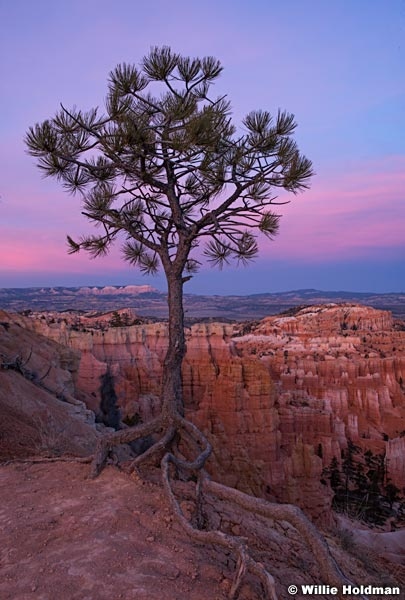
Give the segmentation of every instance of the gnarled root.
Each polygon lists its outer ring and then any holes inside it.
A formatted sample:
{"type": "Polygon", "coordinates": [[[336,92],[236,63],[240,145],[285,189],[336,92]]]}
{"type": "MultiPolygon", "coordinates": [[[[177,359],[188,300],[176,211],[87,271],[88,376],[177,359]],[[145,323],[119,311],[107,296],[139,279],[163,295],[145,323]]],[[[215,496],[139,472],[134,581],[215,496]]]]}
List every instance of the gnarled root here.
{"type": "Polygon", "coordinates": [[[39,464],[43,463],[66,462],[73,462],[77,463],[86,464],[92,462],[93,458],[92,456],[84,457],[66,456],[54,457],[42,457],[32,456],[34,457],[19,458],[11,459],[0,463],[3,467],[12,464],[39,464]]]}
{"type": "Polygon", "coordinates": [[[351,583],[342,572],[330,552],[326,542],[316,528],[298,507],[293,505],[269,503],[265,500],[254,497],[211,480],[204,468],[212,450],[211,445],[201,431],[192,423],[178,413],[165,419],[161,416],[148,423],[109,434],[100,440],[91,467],[91,477],[97,476],[103,467],[109,452],[114,445],[130,442],[153,433],[161,433],[161,438],[130,464],[131,471],[156,455],[164,453],[161,463],[163,485],[174,514],[182,527],[193,540],[199,543],[218,545],[232,552],[237,562],[233,581],[229,595],[230,600],[237,600],[244,581],[249,572],[260,582],[262,589],[261,600],[277,600],[275,580],[263,565],[254,559],[249,551],[248,538],[225,533],[219,530],[204,530],[203,506],[205,493],[233,504],[247,512],[280,521],[287,521],[300,533],[316,560],[323,580],[341,589],[342,585],[351,583]],[[195,499],[197,508],[196,527],[186,518],[175,495],[172,483],[173,473],[185,472],[189,477],[196,476],[195,499]],[[180,453],[178,447],[172,448],[176,436],[183,440],[188,448],[192,447],[197,453],[196,459],[188,460],[180,453]]]}
{"type": "Polygon", "coordinates": [[[299,532],[316,559],[325,581],[337,587],[341,587],[342,584],[347,584],[351,583],[344,575],[332,556],[326,543],[315,526],[305,515],[300,508],[294,505],[271,503],[265,500],[251,496],[233,488],[211,481],[206,471],[203,475],[203,490],[212,494],[221,499],[235,504],[249,512],[279,521],[287,521],[299,532]]]}
{"type": "Polygon", "coordinates": [[[112,432],[99,438],[89,474],[90,478],[94,478],[97,477],[103,468],[107,459],[109,453],[114,446],[131,442],[143,437],[159,432],[163,427],[163,418],[160,416],[147,423],[112,432]]]}
{"type": "Polygon", "coordinates": [[[169,463],[177,464],[177,459],[173,454],[167,453],[161,461],[163,483],[175,516],[185,530],[192,539],[199,543],[208,543],[224,547],[238,555],[238,566],[233,584],[229,596],[230,600],[236,600],[245,574],[249,570],[258,577],[262,584],[264,589],[264,594],[263,598],[270,600],[277,600],[277,596],[275,590],[275,583],[273,578],[262,565],[256,562],[249,554],[246,548],[247,540],[241,537],[226,534],[218,530],[206,531],[195,529],[185,517],[175,496],[170,482],[169,463]]]}
{"type": "Polygon", "coordinates": [[[166,449],[173,439],[176,433],[176,428],[172,426],[167,429],[165,434],[156,442],[144,452],[132,461],[127,472],[131,473],[143,463],[148,461],[151,457],[158,453],[166,450],[166,449]]]}

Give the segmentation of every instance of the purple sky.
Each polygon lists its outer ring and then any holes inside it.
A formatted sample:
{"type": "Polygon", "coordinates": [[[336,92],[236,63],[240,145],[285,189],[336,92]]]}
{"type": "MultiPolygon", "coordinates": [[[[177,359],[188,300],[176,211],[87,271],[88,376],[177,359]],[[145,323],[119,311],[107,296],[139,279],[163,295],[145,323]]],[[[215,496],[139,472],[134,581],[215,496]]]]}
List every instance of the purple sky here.
{"type": "Polygon", "coordinates": [[[25,153],[23,138],[28,127],[53,115],[61,102],[85,109],[104,103],[108,73],[119,62],[138,62],[152,45],[170,45],[175,51],[192,56],[215,55],[226,67],[214,92],[229,94],[236,122],[252,109],[261,108],[276,112],[279,107],[294,113],[299,124],[296,137],[301,150],[313,161],[316,173],[310,190],[293,198],[291,204],[282,208],[281,232],[273,243],[262,241],[260,258],[245,269],[203,270],[187,285],[187,292],[225,293],[252,293],[314,287],[326,290],[379,291],[405,291],[405,65],[405,2],[401,0],[296,0],[206,1],[202,3],[157,0],[152,4],[130,0],[72,0],[68,2],[17,0],[1,3],[0,67],[1,71],[0,287],[150,283],[164,290],[163,277],[145,278],[122,262],[117,251],[106,259],[90,260],[86,254],[67,256],[65,240],[67,232],[74,237],[89,229],[80,213],[80,201],[65,194],[54,180],[43,179],[32,158],[25,153]]]}

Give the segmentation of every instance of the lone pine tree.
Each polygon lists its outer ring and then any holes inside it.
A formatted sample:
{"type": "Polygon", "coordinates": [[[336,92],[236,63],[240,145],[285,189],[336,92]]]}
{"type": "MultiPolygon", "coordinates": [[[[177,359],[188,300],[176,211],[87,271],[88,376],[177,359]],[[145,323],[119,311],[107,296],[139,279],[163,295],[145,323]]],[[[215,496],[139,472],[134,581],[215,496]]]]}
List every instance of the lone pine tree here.
{"type": "Polygon", "coordinates": [[[163,368],[160,416],[149,422],[109,434],[101,439],[93,463],[93,476],[99,473],[113,445],[155,434],[161,435],[152,446],[134,460],[134,467],[158,454],[163,455],[161,463],[164,484],[176,515],[194,539],[223,545],[237,553],[239,564],[230,597],[237,598],[245,569],[250,569],[261,581],[267,597],[276,598],[273,578],[247,551],[245,542],[222,532],[204,530],[200,513],[195,529],[185,518],[171,486],[173,471],[185,472],[197,479],[196,503],[201,513],[203,494],[206,490],[262,514],[282,514],[299,528],[316,554],[328,582],[341,580],[342,575],[332,560],[326,546],[304,515],[294,507],[272,505],[210,481],[203,467],[212,449],[204,435],[184,415],[181,368],[186,349],[184,330],[183,285],[198,269],[203,256],[214,265],[221,267],[233,260],[243,263],[251,261],[258,253],[258,233],[273,239],[279,228],[279,215],[274,212],[277,190],[296,193],[307,188],[313,172],[311,162],[300,153],[292,136],[296,127],[294,116],[280,109],[274,118],[266,111],[259,110],[248,113],[239,129],[232,122],[230,104],[226,96],[212,97],[211,87],[221,74],[222,65],[214,58],[193,59],[181,56],[167,47],[154,47],[138,67],[121,63],[110,74],[105,114],[100,114],[97,108],[85,112],[76,108],[69,109],[62,105],[54,117],[30,128],[26,136],[27,151],[35,157],[42,172],[59,180],[68,192],[82,195],[84,216],[99,228],[96,234],[68,240],[70,252],[87,251],[93,258],[105,255],[114,243],[120,243],[124,259],[148,275],[163,269],[167,281],[169,317],[169,342],[163,368]],[[196,459],[183,457],[186,448],[197,453],[196,459]],[[196,253],[201,244],[203,253],[196,253]]]}

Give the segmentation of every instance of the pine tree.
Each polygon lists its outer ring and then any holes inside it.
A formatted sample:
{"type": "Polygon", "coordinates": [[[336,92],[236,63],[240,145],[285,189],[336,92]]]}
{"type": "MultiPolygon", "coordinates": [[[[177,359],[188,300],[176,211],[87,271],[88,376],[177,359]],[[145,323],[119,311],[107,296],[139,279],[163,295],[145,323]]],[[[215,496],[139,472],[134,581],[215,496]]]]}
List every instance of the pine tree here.
{"type": "Polygon", "coordinates": [[[240,565],[231,596],[236,598],[244,571],[248,568],[261,580],[267,597],[275,598],[274,581],[264,568],[253,560],[239,540],[221,532],[194,530],[184,516],[171,486],[172,468],[197,477],[197,506],[201,507],[203,489],[262,514],[283,515],[302,531],[322,566],[325,581],[341,583],[342,579],[319,536],[301,513],[294,507],[267,504],[210,481],[203,467],[212,451],[208,440],[184,415],[181,368],[186,349],[184,329],[183,286],[198,269],[203,256],[213,265],[221,267],[233,260],[246,265],[258,255],[258,234],[272,238],[278,233],[280,216],[273,210],[277,203],[278,190],[295,194],[307,188],[313,172],[311,162],[300,153],[292,136],[296,127],[294,116],[280,109],[274,117],[266,110],[250,111],[239,128],[232,121],[230,103],[226,96],[214,97],[210,90],[222,71],[221,63],[213,57],[191,58],[181,56],[167,47],[155,47],[142,60],[139,68],[125,63],[117,66],[110,74],[105,114],[95,108],[87,111],[62,106],[54,117],[30,128],[26,136],[27,151],[37,159],[39,168],[47,176],[57,178],[68,192],[81,195],[83,203],[82,215],[99,228],[95,234],[83,236],[76,240],[68,236],[69,252],[85,250],[93,257],[106,255],[114,243],[119,243],[125,260],[145,274],[152,274],[163,268],[168,287],[169,343],[164,362],[161,393],[162,413],[150,422],[110,434],[101,440],[93,464],[93,475],[98,474],[112,446],[158,433],[161,438],[134,461],[134,466],[163,454],[161,465],[164,485],[177,517],[193,538],[219,544],[238,554],[240,565]],[[196,455],[186,459],[177,449],[180,439],[196,455]],[[203,245],[202,257],[196,250],[203,245]]]}
{"type": "Polygon", "coordinates": [[[232,124],[230,103],[225,96],[214,98],[209,92],[222,71],[219,61],[211,57],[192,59],[180,56],[167,47],[155,48],[143,59],[140,69],[128,64],[118,65],[110,75],[105,114],[99,115],[97,108],[87,112],[63,107],[53,118],[31,128],[26,137],[28,152],[37,159],[39,167],[45,175],[57,178],[68,192],[82,195],[84,216],[101,229],[101,233],[81,237],[77,242],[68,236],[70,252],[87,251],[93,258],[106,254],[114,242],[120,242],[124,259],[145,273],[155,273],[162,266],[168,283],[169,327],[169,347],[164,365],[162,395],[166,421],[182,413],[181,365],[185,352],[183,303],[183,285],[200,266],[195,249],[205,241],[204,254],[211,263],[221,267],[232,259],[244,264],[251,260],[258,254],[257,233],[261,232],[271,239],[278,232],[279,216],[271,209],[277,204],[274,192],[280,189],[296,193],[308,187],[312,171],[311,161],[301,155],[292,137],[296,124],[293,115],[280,110],[274,119],[269,112],[261,110],[250,112],[243,121],[243,131],[232,124]],[[161,85],[160,95],[155,95],[161,85]]]}

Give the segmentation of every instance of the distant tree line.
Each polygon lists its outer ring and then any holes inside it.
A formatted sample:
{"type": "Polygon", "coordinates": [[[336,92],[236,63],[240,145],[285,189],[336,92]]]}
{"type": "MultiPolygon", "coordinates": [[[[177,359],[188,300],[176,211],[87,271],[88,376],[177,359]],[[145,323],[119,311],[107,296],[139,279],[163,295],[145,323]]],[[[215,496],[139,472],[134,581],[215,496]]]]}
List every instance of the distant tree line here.
{"type": "Polygon", "coordinates": [[[340,463],[335,455],[331,461],[330,466],[323,471],[324,483],[327,479],[334,494],[332,505],[335,510],[368,523],[376,525],[383,525],[389,519],[397,523],[405,519],[405,503],[403,499],[404,490],[400,490],[387,477],[385,458],[384,453],[374,454],[370,449],[364,452],[349,439],[347,448],[342,450],[340,463]]]}

